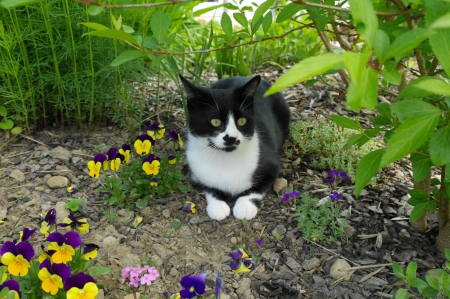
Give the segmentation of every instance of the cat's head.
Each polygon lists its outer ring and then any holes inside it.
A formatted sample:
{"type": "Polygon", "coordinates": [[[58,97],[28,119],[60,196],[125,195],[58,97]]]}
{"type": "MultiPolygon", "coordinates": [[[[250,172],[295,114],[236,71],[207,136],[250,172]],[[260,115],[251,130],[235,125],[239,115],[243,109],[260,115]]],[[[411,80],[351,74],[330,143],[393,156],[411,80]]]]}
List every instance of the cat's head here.
{"type": "Polygon", "coordinates": [[[187,106],[189,114],[189,131],[193,136],[198,137],[207,138],[210,147],[219,150],[230,152],[235,150],[254,136],[255,129],[253,108],[255,92],[261,80],[260,75],[250,79],[247,83],[243,83],[240,87],[227,89],[209,89],[196,86],[181,76],[180,77],[186,90],[187,98],[187,106]]]}

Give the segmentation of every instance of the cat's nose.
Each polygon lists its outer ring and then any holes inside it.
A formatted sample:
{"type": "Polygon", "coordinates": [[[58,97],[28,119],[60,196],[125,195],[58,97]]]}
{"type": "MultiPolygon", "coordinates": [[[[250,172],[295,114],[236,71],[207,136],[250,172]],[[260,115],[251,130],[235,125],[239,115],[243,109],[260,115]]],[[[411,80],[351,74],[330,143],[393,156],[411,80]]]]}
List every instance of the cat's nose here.
{"type": "Polygon", "coordinates": [[[228,134],[224,136],[223,139],[225,142],[223,143],[227,146],[237,145],[241,142],[235,137],[230,137],[228,134]]]}

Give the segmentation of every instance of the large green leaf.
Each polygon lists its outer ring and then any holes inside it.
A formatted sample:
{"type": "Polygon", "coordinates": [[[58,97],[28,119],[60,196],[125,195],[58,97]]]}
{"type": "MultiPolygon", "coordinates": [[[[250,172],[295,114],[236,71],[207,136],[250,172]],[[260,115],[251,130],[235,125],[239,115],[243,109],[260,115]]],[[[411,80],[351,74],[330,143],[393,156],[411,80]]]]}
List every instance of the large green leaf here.
{"type": "Polygon", "coordinates": [[[220,8],[224,7],[228,9],[232,10],[236,9],[236,6],[231,3],[224,3],[218,5],[212,6],[202,9],[200,9],[194,12],[194,17],[197,17],[210,11],[220,8]]]}
{"type": "Polygon", "coordinates": [[[5,106],[0,106],[0,116],[6,117],[8,114],[7,110],[5,106]]]}
{"type": "Polygon", "coordinates": [[[371,68],[365,68],[362,73],[361,79],[358,81],[353,80],[350,84],[348,88],[347,95],[347,106],[357,111],[362,107],[369,109],[374,109],[377,103],[378,89],[378,75],[376,71],[371,68]]]}
{"type": "Polygon", "coordinates": [[[416,277],[417,265],[417,263],[415,262],[410,262],[407,267],[406,270],[406,280],[408,280],[408,281],[413,278],[416,277]]]}
{"type": "MultiPolygon", "coordinates": [[[[437,33],[429,37],[429,40],[434,53],[448,76],[450,76],[450,28],[437,28],[433,30],[437,33]]],[[[437,20],[444,15],[450,11],[450,3],[444,3],[437,0],[426,0],[425,3],[425,17],[426,25],[429,27],[437,20]]]]}
{"type": "Polygon", "coordinates": [[[163,41],[168,32],[168,30],[170,26],[170,20],[168,16],[163,12],[159,11],[152,16],[151,21],[151,27],[153,34],[153,35],[158,41],[160,43],[163,41]]]}
{"type": "Polygon", "coordinates": [[[376,37],[376,42],[374,46],[374,52],[379,61],[382,63],[384,62],[386,54],[390,45],[390,43],[388,35],[383,31],[378,29],[376,37]]]}
{"type": "Polygon", "coordinates": [[[225,11],[222,15],[221,21],[221,25],[222,29],[227,37],[231,37],[233,32],[232,22],[231,19],[225,11]]]}
{"type": "Polygon", "coordinates": [[[262,23],[262,27],[265,35],[267,34],[269,29],[272,24],[273,18],[272,12],[269,12],[264,15],[262,23]]]}
{"type": "Polygon", "coordinates": [[[130,50],[128,51],[123,52],[118,56],[111,62],[110,66],[118,66],[126,62],[139,58],[149,55],[147,53],[137,50],[130,50]]]}
{"type": "Polygon", "coordinates": [[[381,159],[384,153],[385,149],[380,149],[369,153],[362,158],[358,165],[356,170],[355,193],[356,197],[358,197],[361,191],[370,181],[376,173],[377,171],[381,169],[380,164],[381,159]]]}
{"type": "Polygon", "coordinates": [[[450,126],[446,126],[434,132],[430,140],[429,149],[430,157],[432,162],[437,166],[441,166],[445,164],[450,163],[450,126]]]}
{"type": "Polygon", "coordinates": [[[394,40],[387,50],[384,60],[393,57],[398,61],[406,56],[423,41],[427,38],[436,33],[432,30],[421,28],[416,28],[406,32],[402,34],[394,40]]]}
{"type": "Polygon", "coordinates": [[[420,78],[410,81],[403,89],[398,96],[398,98],[419,97],[425,97],[434,94],[441,95],[450,96],[450,84],[441,79],[435,77],[425,76],[420,78]]]}
{"type": "Polygon", "coordinates": [[[361,81],[363,72],[372,53],[368,52],[368,51],[362,54],[358,54],[350,51],[346,51],[344,54],[344,62],[345,66],[349,73],[352,80],[361,81]]]}
{"type": "Polygon", "coordinates": [[[427,202],[423,203],[420,203],[416,204],[411,212],[409,222],[412,222],[418,219],[427,211],[429,203],[427,202]]]}
{"type": "Polygon", "coordinates": [[[338,126],[342,126],[341,127],[355,130],[359,130],[359,127],[355,121],[346,117],[342,116],[335,115],[331,115],[330,117],[338,126]]]}
{"type": "Polygon", "coordinates": [[[233,14],[234,19],[242,26],[246,29],[248,29],[248,22],[247,18],[244,13],[238,12],[233,14]]]}
{"type": "Polygon", "coordinates": [[[412,162],[413,168],[413,179],[415,182],[419,182],[425,180],[429,173],[432,165],[433,164],[428,156],[423,154],[417,153],[412,153],[410,159],[413,163],[412,162]]]}
{"type": "Polygon", "coordinates": [[[278,23],[284,22],[292,17],[304,7],[305,6],[295,3],[290,3],[286,6],[278,13],[276,21],[278,23]]]}
{"type": "Polygon", "coordinates": [[[381,167],[385,167],[395,161],[402,158],[416,150],[421,146],[429,139],[435,128],[440,117],[440,111],[436,113],[424,113],[408,118],[398,127],[394,134],[390,139],[387,145],[386,151],[381,162],[381,167]]]}
{"type": "Polygon", "coordinates": [[[111,29],[101,24],[93,22],[82,22],[78,24],[80,24],[92,29],[99,31],[102,30],[108,30],[111,29]]]}
{"type": "Polygon", "coordinates": [[[4,121],[0,122],[0,129],[7,130],[12,129],[14,125],[14,122],[12,120],[8,119],[6,120],[2,120],[4,121]]]}
{"type": "Polygon", "coordinates": [[[86,33],[85,34],[85,35],[89,35],[117,39],[125,41],[127,41],[133,44],[138,45],[137,41],[136,40],[132,35],[121,30],[109,29],[105,30],[95,31],[93,31],[86,33]]]}
{"type": "Polygon", "coordinates": [[[422,100],[418,99],[412,99],[407,99],[402,101],[396,102],[391,105],[391,110],[399,119],[401,123],[406,119],[414,116],[423,114],[425,113],[436,114],[440,113],[440,109],[422,100]]]}
{"type": "Polygon", "coordinates": [[[328,53],[323,55],[319,56],[310,57],[303,60],[298,63],[290,69],[274,83],[270,89],[266,92],[265,96],[275,93],[285,88],[294,84],[308,79],[314,76],[320,75],[328,71],[340,69],[344,67],[343,54],[336,54],[328,53]]]}
{"type": "Polygon", "coordinates": [[[3,0],[0,2],[0,6],[2,6],[7,9],[9,9],[25,5],[27,5],[42,1],[44,0],[3,0]]]}
{"type": "Polygon", "coordinates": [[[431,29],[442,28],[450,28],[450,12],[449,12],[440,17],[431,24],[429,28],[431,29]]]}
{"type": "Polygon", "coordinates": [[[351,13],[356,24],[356,28],[359,33],[363,36],[369,48],[373,48],[375,44],[376,37],[378,28],[378,20],[371,2],[370,0],[349,0],[351,13]]]}
{"type": "Polygon", "coordinates": [[[252,24],[259,22],[262,17],[267,11],[270,7],[272,7],[275,1],[276,0],[270,0],[262,2],[256,10],[253,16],[252,20],[252,24]]]}

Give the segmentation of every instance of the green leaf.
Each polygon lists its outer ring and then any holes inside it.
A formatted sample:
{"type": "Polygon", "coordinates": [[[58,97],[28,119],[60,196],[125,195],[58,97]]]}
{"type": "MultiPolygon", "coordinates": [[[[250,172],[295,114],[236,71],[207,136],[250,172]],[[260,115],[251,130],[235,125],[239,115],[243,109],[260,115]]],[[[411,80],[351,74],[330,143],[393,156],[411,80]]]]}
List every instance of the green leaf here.
{"type": "Polygon", "coordinates": [[[221,21],[221,25],[222,29],[227,37],[231,37],[233,32],[232,23],[231,19],[225,11],[222,15],[221,21]]]}
{"type": "Polygon", "coordinates": [[[174,218],[171,222],[171,226],[173,229],[177,229],[181,226],[181,222],[179,220],[175,219],[174,218]]]}
{"type": "Polygon", "coordinates": [[[95,266],[97,267],[93,267],[87,272],[93,277],[97,277],[103,275],[105,275],[111,273],[111,268],[107,267],[95,266]]]}
{"type": "Polygon", "coordinates": [[[113,60],[110,64],[110,66],[118,66],[126,62],[139,58],[146,56],[147,56],[147,53],[137,50],[131,50],[123,52],[113,60]]]}
{"type": "Polygon", "coordinates": [[[160,43],[163,41],[168,32],[168,30],[170,26],[170,20],[168,16],[163,12],[159,11],[153,15],[151,19],[151,23],[150,23],[153,34],[153,35],[158,41],[160,43]]]}
{"type": "Polygon", "coordinates": [[[377,112],[381,114],[381,115],[386,117],[390,119],[391,117],[392,119],[391,109],[391,105],[386,103],[381,103],[377,105],[376,104],[375,110],[376,108],[377,112]]]}
{"type": "Polygon", "coordinates": [[[450,163],[450,126],[448,125],[434,132],[430,140],[429,149],[430,157],[435,166],[441,166],[445,164],[450,163]]]}
{"type": "Polygon", "coordinates": [[[395,161],[402,158],[416,150],[426,142],[433,132],[440,118],[440,112],[436,113],[424,113],[408,118],[397,128],[394,134],[388,142],[385,153],[381,161],[381,167],[385,167],[395,161]]]}
{"type": "Polygon", "coordinates": [[[419,291],[420,293],[424,288],[428,287],[428,284],[424,281],[423,280],[416,277],[412,278],[413,279],[408,280],[408,284],[413,287],[417,288],[419,291]]]}
{"type": "Polygon", "coordinates": [[[402,75],[400,72],[394,69],[385,69],[387,70],[382,70],[380,73],[387,82],[394,85],[398,85],[401,83],[402,75]]]}
{"type": "Polygon", "coordinates": [[[355,121],[343,116],[333,115],[330,116],[330,117],[337,125],[342,127],[345,128],[356,130],[359,130],[359,128],[356,122],[355,121]]]}
{"type": "Polygon", "coordinates": [[[443,28],[450,28],[450,12],[449,12],[440,17],[429,26],[430,29],[443,28]]]}
{"type": "Polygon", "coordinates": [[[3,120],[5,121],[0,122],[0,129],[7,130],[12,129],[14,125],[13,121],[9,119],[7,120],[3,120]]]}
{"type": "Polygon", "coordinates": [[[97,30],[95,31],[107,30],[111,29],[101,24],[92,22],[82,22],[78,24],[80,24],[92,29],[97,30]]]}
{"type": "Polygon", "coordinates": [[[362,137],[357,141],[358,147],[360,147],[366,143],[373,137],[379,134],[383,129],[381,128],[375,128],[373,129],[365,130],[362,137]]]}
{"type": "Polygon", "coordinates": [[[286,6],[278,13],[276,21],[278,23],[284,22],[292,17],[304,7],[303,5],[300,5],[296,3],[290,3],[286,6]]]}
{"type": "Polygon", "coordinates": [[[428,198],[421,198],[417,197],[414,197],[410,198],[407,202],[408,204],[412,206],[417,206],[415,205],[426,203],[428,204],[429,201],[428,198]]]}
{"type": "Polygon", "coordinates": [[[400,93],[397,98],[415,98],[419,97],[420,98],[428,96],[432,94],[450,96],[450,84],[441,79],[434,77],[425,76],[420,78],[410,81],[404,88],[400,93]]]}
{"type": "Polygon", "coordinates": [[[2,106],[0,106],[0,116],[5,117],[9,114],[8,113],[6,107],[2,106]]]}
{"type": "Polygon", "coordinates": [[[406,289],[400,288],[394,293],[393,299],[409,299],[412,295],[406,289]]]}
{"type": "Polygon", "coordinates": [[[357,30],[364,38],[369,48],[373,48],[375,44],[376,37],[378,29],[378,20],[371,2],[370,0],[350,0],[349,3],[353,18],[356,25],[357,30]]]}
{"type": "Polygon", "coordinates": [[[440,185],[440,180],[436,178],[432,178],[430,182],[431,185],[434,186],[440,185]]]}
{"type": "Polygon", "coordinates": [[[0,6],[2,6],[7,9],[9,9],[25,5],[27,5],[39,2],[44,0],[3,0],[0,2],[0,6]]]}
{"type": "Polygon", "coordinates": [[[22,127],[13,127],[15,128],[11,129],[11,134],[13,135],[17,135],[21,134],[23,130],[22,127]]]}
{"type": "MultiPolygon", "coordinates": [[[[212,11],[216,9],[224,7],[230,10],[235,10],[236,8],[236,6],[231,3],[225,3],[213,6],[212,6],[202,9],[195,11],[193,15],[195,17],[197,17],[210,11],[212,11]]],[[[242,10],[245,10],[243,7],[242,10]]]]}
{"type": "Polygon", "coordinates": [[[361,81],[363,72],[371,55],[371,53],[370,52],[366,52],[362,54],[358,54],[350,51],[346,51],[345,53],[344,51],[344,63],[349,73],[352,80],[361,81]]]}
{"type": "Polygon", "coordinates": [[[428,207],[428,202],[426,203],[418,203],[418,204],[414,206],[413,210],[411,212],[409,222],[412,222],[418,219],[427,211],[428,207]]]}
{"type": "Polygon", "coordinates": [[[248,29],[248,22],[247,18],[244,13],[238,12],[233,14],[234,19],[242,26],[246,29],[248,29]]]}
{"type": "Polygon", "coordinates": [[[384,57],[385,57],[387,52],[390,45],[389,37],[388,36],[384,31],[380,30],[378,30],[376,36],[376,42],[374,46],[374,51],[375,55],[381,63],[382,65],[385,60],[384,57]]]}
{"type": "Polygon", "coordinates": [[[429,212],[430,214],[435,212],[437,208],[437,204],[434,200],[433,202],[429,202],[428,207],[429,212]]]}
{"type": "Polygon", "coordinates": [[[440,109],[422,100],[418,99],[408,99],[402,101],[396,102],[392,104],[391,109],[393,113],[397,115],[401,123],[408,118],[412,117],[426,113],[431,114],[440,114],[440,109]]]}
{"type": "Polygon", "coordinates": [[[360,134],[356,134],[350,137],[347,142],[344,146],[344,148],[349,148],[353,145],[357,143],[362,137],[365,137],[363,133],[358,133],[360,134]]]}
{"type": "Polygon", "coordinates": [[[135,32],[135,30],[131,27],[126,25],[122,25],[122,28],[124,32],[129,33],[131,34],[135,32]]]}
{"type": "Polygon", "coordinates": [[[273,20],[272,12],[269,11],[263,18],[262,25],[263,31],[265,35],[267,34],[269,29],[272,24],[272,18],[273,20]]]}
{"type": "Polygon", "coordinates": [[[114,16],[115,15],[111,15],[111,21],[113,25],[116,30],[120,30],[122,26],[122,17],[121,14],[117,20],[116,20],[114,16]]]}
{"type": "Polygon", "coordinates": [[[352,80],[348,88],[347,93],[347,105],[348,107],[357,111],[362,107],[369,109],[373,109],[376,105],[378,100],[378,73],[371,68],[365,68],[362,73],[361,81],[352,80]]]}
{"type": "Polygon", "coordinates": [[[252,25],[257,23],[267,11],[270,7],[272,7],[275,1],[276,0],[270,0],[262,2],[256,10],[253,16],[252,21],[252,25]]]}
{"type": "Polygon", "coordinates": [[[396,276],[401,279],[405,279],[406,278],[404,274],[403,270],[399,264],[395,262],[393,262],[392,266],[395,276],[396,276]]]}
{"type": "Polygon", "coordinates": [[[422,154],[414,153],[412,153],[410,159],[412,161],[413,169],[413,179],[415,182],[419,182],[425,180],[428,175],[429,172],[432,165],[432,163],[429,157],[422,154]]]}
{"type": "MultiPolygon", "coordinates": [[[[450,55],[447,54],[450,52],[450,28],[436,28],[433,30],[437,33],[429,37],[430,44],[433,50],[433,52],[444,69],[447,75],[450,76],[450,55]]],[[[429,27],[437,20],[441,17],[446,14],[450,11],[450,3],[443,3],[437,0],[426,0],[425,3],[425,21],[427,26],[429,27]]]]}
{"type": "Polygon", "coordinates": [[[89,6],[87,11],[89,15],[94,16],[95,16],[99,14],[104,10],[104,5],[97,6],[95,5],[91,5],[89,6]]]}
{"type": "Polygon", "coordinates": [[[417,263],[415,262],[411,262],[407,265],[406,272],[406,280],[409,282],[411,279],[416,277],[417,265],[417,263]]]}
{"type": "Polygon", "coordinates": [[[417,198],[426,199],[428,202],[429,194],[429,193],[424,190],[420,189],[412,189],[407,192],[411,195],[411,196],[417,198]]]}
{"type": "Polygon", "coordinates": [[[94,36],[105,37],[127,41],[135,45],[139,45],[138,44],[135,38],[130,34],[120,30],[110,29],[106,29],[108,30],[93,31],[83,34],[86,35],[90,35],[94,36]]]}
{"type": "Polygon", "coordinates": [[[377,117],[373,117],[371,120],[372,123],[377,126],[383,126],[392,124],[392,123],[391,119],[384,116],[375,116],[377,117]]]}
{"type": "Polygon", "coordinates": [[[380,149],[369,153],[362,158],[358,164],[356,171],[355,194],[357,198],[361,191],[366,185],[373,177],[377,171],[381,169],[380,164],[381,159],[384,153],[385,149],[380,149]]]}
{"type": "Polygon", "coordinates": [[[439,282],[437,278],[431,275],[427,274],[426,273],[425,278],[426,282],[428,283],[430,287],[436,290],[436,291],[440,289],[439,286],[439,282]]]}
{"type": "Polygon", "coordinates": [[[404,33],[395,39],[389,47],[386,53],[385,60],[395,56],[396,62],[408,55],[412,50],[420,45],[420,43],[430,36],[436,32],[432,30],[421,28],[415,28],[404,33]]]}
{"type": "Polygon", "coordinates": [[[148,203],[149,199],[147,198],[139,198],[136,202],[136,207],[141,209],[142,208],[146,207],[148,203]]]}
{"type": "Polygon", "coordinates": [[[298,63],[278,79],[266,93],[265,96],[273,94],[281,90],[294,84],[311,78],[311,77],[319,75],[333,69],[334,70],[343,68],[343,54],[336,54],[328,53],[323,55],[319,56],[310,57],[303,60],[298,63]]]}

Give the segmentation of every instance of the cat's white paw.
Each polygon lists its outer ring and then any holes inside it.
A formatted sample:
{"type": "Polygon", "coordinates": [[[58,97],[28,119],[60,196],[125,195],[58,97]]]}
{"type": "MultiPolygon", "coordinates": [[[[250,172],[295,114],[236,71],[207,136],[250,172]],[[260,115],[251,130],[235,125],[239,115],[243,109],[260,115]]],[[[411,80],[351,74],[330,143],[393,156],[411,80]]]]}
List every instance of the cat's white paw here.
{"type": "Polygon", "coordinates": [[[233,215],[237,218],[242,220],[244,218],[248,220],[252,219],[257,215],[258,209],[256,205],[251,201],[254,200],[261,200],[263,196],[262,194],[258,194],[255,193],[240,197],[236,202],[234,207],[233,210],[233,215]]]}
{"type": "Polygon", "coordinates": [[[209,194],[206,194],[207,202],[207,208],[206,208],[208,216],[213,219],[219,221],[225,219],[230,213],[230,208],[226,202],[217,199],[213,196],[209,194]]]}

